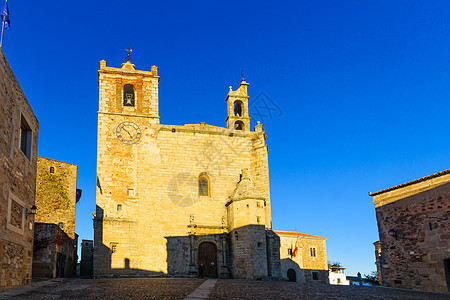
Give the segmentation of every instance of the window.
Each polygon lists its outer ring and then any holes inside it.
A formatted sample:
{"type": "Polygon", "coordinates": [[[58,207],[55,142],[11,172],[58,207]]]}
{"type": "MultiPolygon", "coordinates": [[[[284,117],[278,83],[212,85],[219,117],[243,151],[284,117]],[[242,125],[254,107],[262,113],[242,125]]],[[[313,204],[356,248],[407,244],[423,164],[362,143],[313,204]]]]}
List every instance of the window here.
{"type": "Polygon", "coordinates": [[[134,189],[128,189],[127,191],[127,195],[130,196],[134,196],[134,189]]]}
{"type": "Polygon", "coordinates": [[[119,204],[117,206],[117,211],[121,211],[122,210],[122,206],[123,205],[119,204]]]}
{"type": "Polygon", "coordinates": [[[64,225],[61,221],[59,224],[58,222],[58,226],[60,229],[64,229],[64,225]]]}
{"type": "Polygon", "coordinates": [[[313,273],[312,271],[312,279],[315,280],[319,280],[319,273],[314,271],[313,273]]]}
{"type": "Polygon", "coordinates": [[[310,249],[310,256],[312,257],[316,257],[316,248],[312,247],[310,249]]]}
{"type": "Polygon", "coordinates": [[[242,101],[238,100],[234,102],[234,115],[237,116],[242,117],[242,110],[243,112],[242,107],[242,101]]]}
{"type": "Polygon", "coordinates": [[[339,278],[337,278],[337,283],[340,284],[341,283],[341,279],[339,278]]]}
{"type": "Polygon", "coordinates": [[[244,130],[244,126],[245,127],[243,122],[241,121],[236,121],[235,124],[235,130],[244,130]]]}
{"type": "Polygon", "coordinates": [[[50,173],[52,173],[53,175],[54,171],[54,167],[50,167],[50,173]]]}
{"type": "Polygon", "coordinates": [[[209,183],[207,178],[203,176],[201,178],[200,176],[198,183],[199,181],[199,195],[204,196],[209,196],[209,183]]]}
{"type": "Polygon", "coordinates": [[[32,132],[28,124],[23,116],[21,117],[20,138],[20,148],[21,150],[28,159],[29,160],[31,160],[31,148],[32,136],[32,132]]]}
{"type": "Polygon", "coordinates": [[[111,250],[112,253],[116,253],[117,249],[117,246],[116,245],[112,245],[111,250]]]}
{"type": "Polygon", "coordinates": [[[135,97],[134,86],[131,84],[125,84],[123,88],[123,105],[126,106],[135,106],[135,97]]]}
{"type": "Polygon", "coordinates": [[[6,227],[10,230],[22,235],[24,234],[25,215],[25,203],[13,194],[10,191],[8,199],[8,207],[7,222],[6,227]]]}

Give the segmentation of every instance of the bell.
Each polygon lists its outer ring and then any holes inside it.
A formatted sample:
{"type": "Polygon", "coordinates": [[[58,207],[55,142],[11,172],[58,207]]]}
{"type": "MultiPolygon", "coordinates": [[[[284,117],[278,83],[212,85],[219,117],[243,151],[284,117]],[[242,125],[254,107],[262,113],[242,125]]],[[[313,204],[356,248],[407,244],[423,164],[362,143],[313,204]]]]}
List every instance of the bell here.
{"type": "Polygon", "coordinates": [[[132,102],[133,98],[133,94],[125,94],[126,98],[126,105],[132,106],[133,104],[132,102]]]}

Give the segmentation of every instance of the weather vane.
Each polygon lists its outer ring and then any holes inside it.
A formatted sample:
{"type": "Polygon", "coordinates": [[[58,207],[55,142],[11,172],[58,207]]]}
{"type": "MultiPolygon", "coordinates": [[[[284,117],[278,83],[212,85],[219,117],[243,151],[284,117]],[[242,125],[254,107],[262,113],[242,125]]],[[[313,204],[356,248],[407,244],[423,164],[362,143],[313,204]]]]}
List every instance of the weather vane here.
{"type": "Polygon", "coordinates": [[[241,76],[243,80],[244,78],[244,72],[242,68],[241,72],[241,76]]]}
{"type": "Polygon", "coordinates": [[[129,48],[124,50],[128,52],[127,53],[126,62],[129,62],[127,61],[131,62],[131,59],[130,54],[133,50],[128,47],[129,48]]]}

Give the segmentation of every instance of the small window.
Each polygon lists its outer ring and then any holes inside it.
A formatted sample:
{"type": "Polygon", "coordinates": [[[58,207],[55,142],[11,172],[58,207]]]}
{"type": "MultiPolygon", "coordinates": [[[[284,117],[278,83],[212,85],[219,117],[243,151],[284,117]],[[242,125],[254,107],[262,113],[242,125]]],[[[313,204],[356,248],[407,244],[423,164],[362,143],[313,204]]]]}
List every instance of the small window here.
{"type": "Polygon", "coordinates": [[[50,173],[52,173],[53,175],[54,171],[54,167],[50,167],[50,173]]]}
{"type": "Polygon", "coordinates": [[[116,253],[117,249],[117,246],[116,245],[112,245],[111,250],[112,253],[116,253]]]}
{"type": "Polygon", "coordinates": [[[289,256],[292,256],[293,254],[293,249],[289,248],[287,250],[289,256]]]}
{"type": "Polygon", "coordinates": [[[257,223],[259,224],[261,220],[259,216],[257,216],[257,223]]]}
{"type": "Polygon", "coordinates": [[[29,125],[28,124],[23,116],[22,116],[21,120],[20,137],[20,148],[21,150],[30,161],[31,159],[31,150],[32,132],[29,125]]]}
{"type": "Polygon", "coordinates": [[[310,256],[312,257],[316,257],[316,248],[312,247],[310,249],[310,256]]]}
{"type": "Polygon", "coordinates": [[[337,278],[337,283],[340,284],[341,283],[341,279],[339,278],[337,278]]]}
{"type": "Polygon", "coordinates": [[[135,106],[135,97],[134,86],[131,84],[125,84],[123,88],[123,105],[126,106],[135,106]]]}
{"type": "Polygon", "coordinates": [[[123,205],[119,204],[117,206],[117,211],[121,211],[122,210],[122,206],[123,205]]]}
{"type": "Polygon", "coordinates": [[[130,196],[134,196],[134,189],[128,189],[127,191],[127,195],[130,196]]]}
{"type": "Polygon", "coordinates": [[[64,228],[64,225],[61,221],[58,225],[59,228],[62,229],[64,228]]]}
{"type": "Polygon", "coordinates": [[[199,195],[204,196],[209,196],[209,183],[207,178],[203,176],[199,178],[199,195]]]}
{"type": "Polygon", "coordinates": [[[317,272],[312,272],[312,279],[315,280],[319,280],[319,273],[317,272]]]}
{"type": "Polygon", "coordinates": [[[243,122],[241,121],[236,121],[235,124],[235,130],[244,130],[244,126],[245,127],[243,122]]]}

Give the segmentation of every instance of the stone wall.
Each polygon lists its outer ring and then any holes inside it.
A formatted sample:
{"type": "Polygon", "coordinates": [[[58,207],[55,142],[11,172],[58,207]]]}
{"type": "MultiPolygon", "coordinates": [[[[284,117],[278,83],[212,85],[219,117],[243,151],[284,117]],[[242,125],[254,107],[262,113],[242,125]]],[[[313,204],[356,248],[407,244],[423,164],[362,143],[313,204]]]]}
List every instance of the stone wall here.
{"type": "Polygon", "coordinates": [[[390,201],[389,196],[382,192],[374,193],[374,199],[380,239],[383,275],[383,284],[387,286],[445,292],[448,288],[446,278],[445,263],[450,257],[450,223],[449,219],[450,205],[450,177],[444,172],[429,179],[425,178],[416,184],[406,184],[395,190],[397,194],[403,193],[404,197],[390,201]],[[428,188],[416,190],[416,185],[428,188]],[[440,183],[434,185],[432,181],[440,183]]]}
{"type": "MultiPolygon", "coordinates": [[[[256,187],[265,199],[264,217],[260,217],[260,222],[266,230],[271,228],[270,197],[266,137],[261,124],[253,131],[241,131],[203,124],[171,125],[159,125],[158,104],[158,83],[157,68],[153,66],[151,71],[137,71],[127,63],[121,69],[106,67],[106,62],[102,61],[99,73],[99,100],[97,166],[97,206],[94,222],[94,275],[127,274],[159,274],[191,272],[194,266],[184,269],[186,264],[174,263],[168,255],[167,249],[172,247],[168,242],[175,236],[183,246],[187,243],[184,238],[192,234],[189,227],[193,218],[197,228],[214,230],[210,243],[215,243],[214,234],[223,234],[223,228],[228,228],[226,204],[240,179],[241,170],[246,168],[256,187]],[[122,88],[124,84],[133,84],[136,90],[136,105],[130,108],[122,105],[122,88]],[[199,195],[198,180],[201,175],[209,178],[209,195],[199,195]],[[174,264],[183,269],[174,269],[174,264]]],[[[249,215],[253,223],[257,221],[256,215],[249,215]]],[[[265,244],[265,230],[261,242],[265,244]]],[[[220,270],[225,270],[230,266],[226,265],[220,270]]],[[[202,234],[196,231],[195,236],[202,234]]]]}
{"type": "Polygon", "coordinates": [[[76,188],[77,182],[77,166],[72,164],[42,157],[38,157],[37,164],[36,202],[37,212],[35,219],[36,222],[51,223],[58,225],[62,222],[62,228],[68,235],[71,239],[75,239],[75,230],[76,196],[77,192],[76,188]]]}
{"type": "Polygon", "coordinates": [[[33,277],[47,277],[51,278],[60,277],[70,277],[75,275],[76,255],[76,249],[74,244],[75,240],[73,240],[55,224],[41,223],[35,222],[35,233],[33,253],[33,277]]]}
{"type": "Polygon", "coordinates": [[[281,245],[280,249],[281,269],[281,278],[288,280],[288,270],[291,269],[296,272],[296,282],[311,282],[328,283],[328,269],[326,249],[326,240],[327,238],[295,232],[279,231],[273,231],[280,237],[281,245]],[[292,255],[297,241],[298,248],[296,257],[292,255]],[[317,277],[313,277],[313,272],[317,273],[317,277]],[[314,249],[313,254],[310,248],[314,249]]]}
{"type": "Polygon", "coordinates": [[[35,203],[35,192],[36,170],[39,124],[18,82],[1,49],[0,50],[0,266],[0,286],[11,286],[25,284],[31,282],[33,233],[34,225],[33,216],[29,214],[31,208],[35,203]]]}

